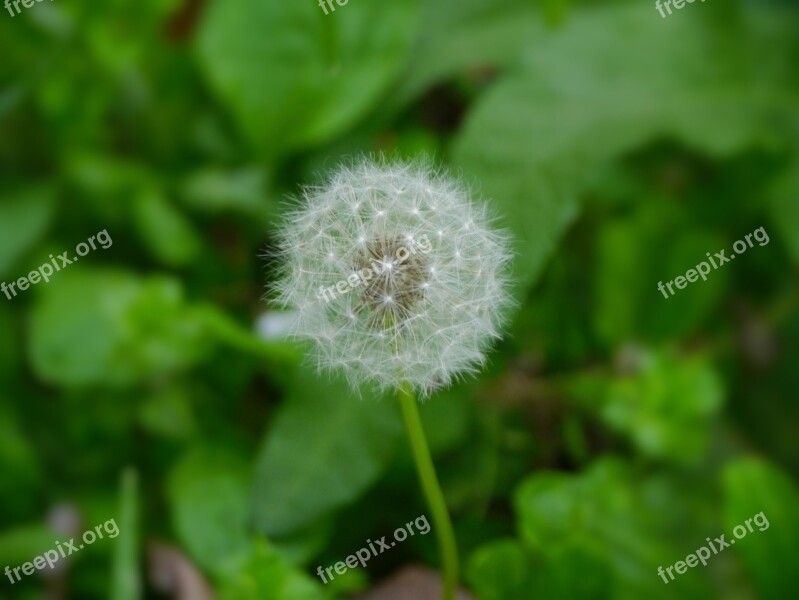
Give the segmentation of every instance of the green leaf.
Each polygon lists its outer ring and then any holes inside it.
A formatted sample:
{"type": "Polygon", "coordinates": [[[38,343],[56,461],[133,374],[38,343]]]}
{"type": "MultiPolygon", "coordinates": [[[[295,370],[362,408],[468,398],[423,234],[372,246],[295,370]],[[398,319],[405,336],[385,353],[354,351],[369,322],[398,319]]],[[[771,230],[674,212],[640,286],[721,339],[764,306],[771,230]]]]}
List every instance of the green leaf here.
{"type": "Polygon", "coordinates": [[[601,403],[598,409],[601,418],[608,427],[629,437],[643,455],[680,463],[695,463],[704,457],[707,446],[710,420],[721,408],[724,396],[722,382],[704,357],[675,358],[666,353],[649,353],[641,351],[637,374],[610,379],[600,394],[601,403]]]}
{"type": "Polygon", "coordinates": [[[799,160],[795,160],[775,184],[771,191],[769,208],[772,225],[769,230],[773,227],[778,233],[792,260],[795,264],[799,264],[799,160]]]}
{"type": "Polygon", "coordinates": [[[328,548],[335,533],[336,515],[331,515],[315,522],[302,530],[296,530],[288,537],[282,537],[278,540],[270,540],[274,548],[287,560],[292,564],[299,565],[308,563],[312,558],[317,557],[328,548]]]}
{"type": "Polygon", "coordinates": [[[3,476],[0,480],[0,493],[5,499],[5,511],[12,516],[25,511],[29,503],[29,498],[33,496],[42,480],[42,474],[35,447],[22,427],[12,404],[5,398],[0,395],[0,465],[2,465],[3,476]]]}
{"type": "Polygon", "coordinates": [[[388,3],[377,0],[353,0],[326,16],[317,2],[264,2],[253,4],[245,0],[225,0],[211,3],[207,8],[198,40],[198,54],[211,85],[231,111],[240,128],[259,149],[269,157],[328,141],[353,125],[375,106],[406,60],[416,22],[417,0],[398,0],[388,3]]]}
{"type": "Polygon", "coordinates": [[[582,543],[561,544],[547,557],[539,556],[520,542],[508,540],[491,543],[475,552],[470,561],[467,576],[482,600],[527,600],[531,598],[568,598],[574,600],[600,600],[614,598],[612,573],[606,560],[598,550],[582,543]]]}
{"type": "Polygon", "coordinates": [[[667,200],[650,196],[637,206],[632,215],[615,220],[601,228],[597,236],[594,255],[596,263],[593,280],[596,300],[593,305],[593,322],[596,333],[610,348],[632,339],[657,341],[678,337],[692,331],[712,313],[722,298],[731,270],[713,270],[706,254],[732,245],[724,237],[697,224],[695,215],[667,200]],[[681,290],[672,284],[673,295],[668,292],[668,284],[703,262],[710,272],[681,290]],[[657,284],[661,283],[668,297],[664,297],[657,284]],[[675,230],[681,231],[680,237],[672,235],[675,230]]]}
{"type": "Polygon", "coordinates": [[[263,221],[269,216],[276,215],[276,208],[268,197],[268,178],[266,172],[258,166],[253,166],[230,170],[215,168],[206,168],[192,173],[181,183],[180,192],[185,203],[189,208],[215,215],[222,213],[237,213],[263,221]]]}
{"type": "Polygon", "coordinates": [[[304,368],[295,373],[285,402],[268,433],[257,463],[255,489],[255,525],[257,530],[271,537],[285,536],[356,500],[373,484],[392,458],[401,437],[401,419],[395,402],[389,399],[383,401],[367,396],[362,399],[355,398],[347,385],[337,380],[326,382],[304,368]]]}
{"type": "MultiPolygon", "coordinates": [[[[668,136],[712,155],[727,156],[758,140],[781,135],[781,127],[795,119],[798,101],[759,73],[774,73],[753,65],[749,47],[773,35],[788,35],[784,29],[775,30],[783,15],[767,13],[766,31],[737,31],[727,22],[716,22],[717,11],[706,6],[689,18],[653,19],[651,6],[625,5],[582,10],[564,29],[529,41],[522,66],[491,89],[474,108],[454,145],[454,162],[480,181],[484,194],[494,199],[516,235],[516,251],[526,259],[515,262],[521,290],[533,283],[564,230],[577,214],[578,200],[600,168],[613,159],[659,137],[668,136]]],[[[751,21],[743,20],[738,26],[746,29],[751,21]]]]}
{"type": "Polygon", "coordinates": [[[278,552],[261,539],[253,545],[253,551],[238,571],[222,578],[220,596],[221,600],[324,600],[331,597],[323,589],[320,583],[313,580],[305,574],[291,568],[278,552]]]}
{"type": "Polygon", "coordinates": [[[81,203],[106,224],[111,224],[122,227],[130,217],[131,197],[140,192],[143,186],[157,186],[157,176],[136,160],[113,157],[101,153],[77,152],[66,157],[65,173],[70,183],[79,193],[81,203]]]}
{"type": "Polygon", "coordinates": [[[18,274],[12,271],[17,267],[17,263],[42,237],[53,218],[56,206],[54,190],[47,186],[37,186],[13,191],[5,191],[2,195],[7,196],[0,204],[0,278],[24,276],[28,273],[27,266],[21,267],[23,271],[18,274]]]}
{"type": "Polygon", "coordinates": [[[661,600],[672,598],[675,590],[684,598],[700,600],[708,597],[707,581],[684,577],[667,588],[656,574],[657,565],[676,559],[682,551],[657,533],[662,517],[660,507],[647,498],[627,467],[615,460],[603,459],[593,464],[586,472],[577,474],[555,473],[540,473],[532,476],[522,483],[514,497],[521,538],[546,556],[560,572],[550,573],[555,585],[567,585],[573,573],[562,564],[562,553],[578,553],[565,562],[584,563],[591,576],[582,591],[588,597],[602,597],[602,582],[610,577],[615,592],[612,597],[619,600],[634,600],[645,597],[661,600]],[[607,574],[604,562],[610,568],[607,574]]]}
{"type": "MultiPolygon", "coordinates": [[[[0,308],[0,331],[4,331],[4,335],[0,337],[0,380],[12,382],[12,377],[18,373],[21,360],[21,341],[22,333],[21,329],[15,321],[15,314],[11,309],[4,306],[0,308]]],[[[4,296],[0,296],[0,302],[3,301],[4,296]]]]}
{"type": "Polygon", "coordinates": [[[284,339],[264,339],[251,330],[244,326],[218,307],[212,304],[204,304],[197,307],[196,316],[209,336],[219,343],[260,358],[278,383],[282,386],[291,375],[293,370],[302,360],[301,350],[296,345],[284,339]]]}
{"type": "Polygon", "coordinates": [[[557,545],[552,551],[548,564],[548,571],[540,584],[548,585],[551,589],[544,597],[559,598],[572,598],[576,600],[607,600],[623,596],[617,588],[612,567],[605,555],[604,549],[593,543],[573,542],[568,544],[557,545]]]}
{"type": "Polygon", "coordinates": [[[173,469],[169,476],[168,489],[174,527],[180,539],[190,554],[202,567],[215,574],[233,573],[251,552],[251,544],[247,529],[249,513],[249,466],[238,458],[225,451],[200,448],[186,455],[173,469]]]}
{"type": "Polygon", "coordinates": [[[503,66],[516,60],[526,41],[542,36],[545,31],[541,24],[535,7],[528,0],[498,0],[488,3],[481,0],[429,0],[423,4],[423,12],[420,21],[422,29],[409,66],[398,90],[388,101],[389,111],[403,106],[414,99],[433,84],[463,72],[487,70],[493,67],[503,66]]]}
{"type": "Polygon", "coordinates": [[[511,540],[494,541],[476,551],[469,561],[466,576],[474,590],[482,600],[522,600],[528,598],[531,592],[533,576],[533,558],[530,551],[518,541],[511,540]]]}
{"type": "Polygon", "coordinates": [[[566,535],[578,533],[584,528],[592,524],[589,519],[590,506],[581,500],[577,491],[582,483],[571,475],[556,473],[540,473],[526,480],[522,485],[516,495],[516,505],[519,516],[522,537],[536,547],[542,547],[566,535]]]}
{"type": "Polygon", "coordinates": [[[202,240],[189,220],[157,191],[152,189],[144,191],[137,196],[133,206],[133,220],[139,234],[154,257],[166,265],[175,267],[185,265],[195,260],[202,247],[202,240]]]}
{"type": "Polygon", "coordinates": [[[0,561],[4,565],[20,565],[52,548],[57,534],[48,527],[40,523],[18,526],[13,529],[0,532],[0,561]]]}
{"type": "Polygon", "coordinates": [[[799,572],[796,568],[796,557],[799,553],[799,540],[795,537],[799,527],[799,492],[795,483],[777,468],[759,459],[748,458],[736,461],[726,467],[723,474],[724,500],[724,518],[729,540],[735,540],[734,528],[743,527],[745,535],[736,541],[734,552],[740,556],[756,584],[763,600],[777,600],[788,597],[799,588],[799,572]]]}
{"type": "Polygon", "coordinates": [[[58,273],[48,284],[38,286],[39,295],[32,310],[29,355],[35,371],[42,380],[68,386],[97,384],[126,385],[154,376],[176,372],[195,364],[206,353],[206,340],[200,322],[186,305],[181,286],[176,280],[158,277],[140,279],[127,272],[112,270],[87,270],[69,264],[66,271],[58,273]]]}
{"type": "Polygon", "coordinates": [[[540,9],[547,23],[554,26],[562,25],[569,11],[572,0],[543,0],[540,4],[540,9]]]}
{"type": "Polygon", "coordinates": [[[150,433],[170,439],[184,439],[196,434],[197,426],[190,396],[190,387],[185,381],[179,384],[157,389],[142,399],[139,410],[139,421],[144,429],[150,433]]]}

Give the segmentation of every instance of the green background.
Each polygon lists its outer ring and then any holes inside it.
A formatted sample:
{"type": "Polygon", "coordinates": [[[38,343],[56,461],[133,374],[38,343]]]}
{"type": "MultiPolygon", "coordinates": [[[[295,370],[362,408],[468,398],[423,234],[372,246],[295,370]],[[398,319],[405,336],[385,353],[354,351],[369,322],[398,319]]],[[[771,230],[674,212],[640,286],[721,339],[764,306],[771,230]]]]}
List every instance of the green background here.
{"type": "Polygon", "coordinates": [[[301,349],[259,333],[277,310],[263,296],[275,266],[265,259],[287,196],[323,178],[343,159],[374,151],[407,158],[427,156],[450,168],[489,201],[515,239],[514,278],[518,309],[482,376],[435,395],[421,409],[458,535],[465,586],[479,599],[785,599],[799,592],[799,453],[795,442],[799,415],[799,13],[795,2],[714,0],[689,4],[663,19],[650,0],[596,2],[556,0],[351,0],[326,16],[314,0],[54,0],[0,18],[0,281],[11,282],[104,229],[114,241],[16,297],[0,298],[0,568],[18,566],[63,540],[114,517],[122,533],[71,556],[67,569],[14,584],[0,576],[0,598],[165,599],[164,577],[200,579],[222,600],[311,600],[355,597],[408,565],[439,567],[434,535],[413,538],[326,586],[313,574],[426,512],[393,398],[359,397],[304,365],[301,349]],[[656,573],[763,510],[770,524],[666,586],[656,573]],[[762,226],[771,239],[666,300],[656,288],[762,226]]]}

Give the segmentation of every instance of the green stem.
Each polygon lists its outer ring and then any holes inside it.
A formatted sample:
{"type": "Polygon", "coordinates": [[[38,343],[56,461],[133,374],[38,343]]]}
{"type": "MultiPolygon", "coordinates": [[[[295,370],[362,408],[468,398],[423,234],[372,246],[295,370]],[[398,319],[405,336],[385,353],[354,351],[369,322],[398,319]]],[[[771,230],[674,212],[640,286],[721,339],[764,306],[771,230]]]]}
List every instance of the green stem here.
{"type": "Polygon", "coordinates": [[[418,404],[413,391],[407,386],[403,386],[398,394],[409,439],[423,491],[431,512],[442,558],[444,575],[444,587],[443,600],[454,600],[458,579],[458,557],[456,541],[451,520],[435,469],[425,435],[418,408],[418,404]]]}

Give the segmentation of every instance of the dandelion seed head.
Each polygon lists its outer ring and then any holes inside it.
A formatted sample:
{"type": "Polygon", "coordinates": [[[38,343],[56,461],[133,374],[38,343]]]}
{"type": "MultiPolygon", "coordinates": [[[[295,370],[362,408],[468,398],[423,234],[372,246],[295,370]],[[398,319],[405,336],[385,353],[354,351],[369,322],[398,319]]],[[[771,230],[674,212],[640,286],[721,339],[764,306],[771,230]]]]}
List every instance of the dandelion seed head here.
{"type": "Polygon", "coordinates": [[[427,164],[365,159],[353,166],[340,167],[321,187],[306,188],[296,208],[288,213],[280,233],[279,251],[282,259],[282,272],[273,290],[279,303],[290,309],[302,308],[291,332],[294,337],[313,342],[312,356],[320,370],[341,370],[355,388],[372,384],[383,390],[395,389],[407,382],[423,396],[477,370],[485,363],[485,352],[499,336],[511,301],[508,289],[509,238],[505,232],[494,227],[484,204],[471,199],[468,191],[459,181],[427,164]]]}

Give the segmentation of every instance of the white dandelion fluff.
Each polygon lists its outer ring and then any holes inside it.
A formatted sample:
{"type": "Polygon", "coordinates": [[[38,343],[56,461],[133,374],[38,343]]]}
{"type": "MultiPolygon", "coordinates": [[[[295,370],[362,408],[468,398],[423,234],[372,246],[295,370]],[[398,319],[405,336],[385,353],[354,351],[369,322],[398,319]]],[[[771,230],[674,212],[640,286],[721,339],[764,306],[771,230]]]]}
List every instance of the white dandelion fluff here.
{"type": "Polygon", "coordinates": [[[384,390],[408,384],[424,395],[456,378],[476,371],[485,361],[485,353],[492,341],[500,337],[500,329],[510,301],[506,268],[511,256],[507,234],[494,228],[485,205],[471,200],[463,184],[426,164],[365,160],[352,167],[340,167],[324,186],[305,189],[298,207],[289,213],[281,231],[279,247],[283,271],[274,288],[279,303],[298,312],[291,334],[314,343],[314,356],[319,369],[342,371],[354,387],[371,383],[384,390]]]}

